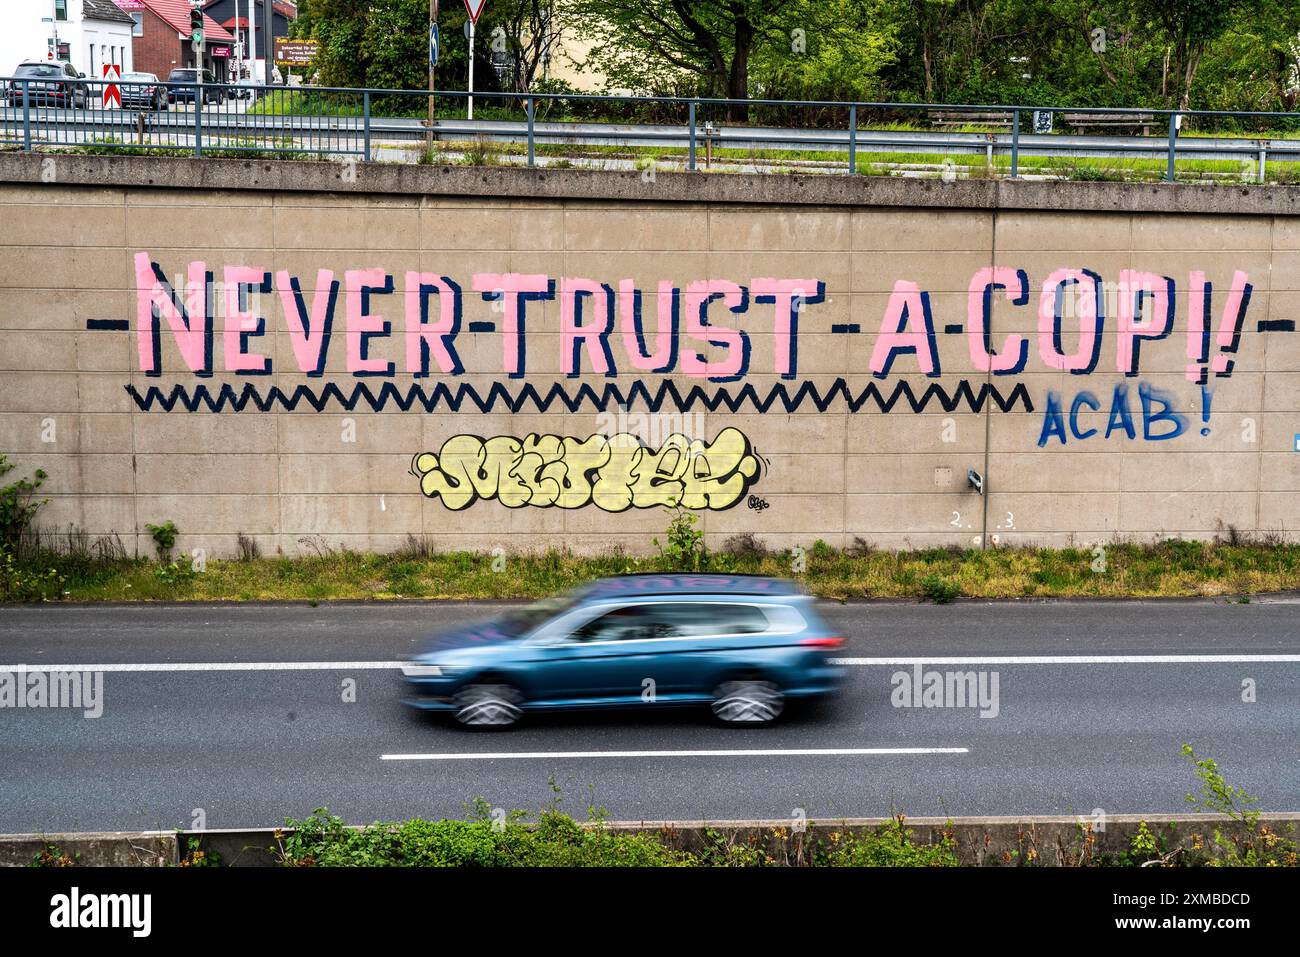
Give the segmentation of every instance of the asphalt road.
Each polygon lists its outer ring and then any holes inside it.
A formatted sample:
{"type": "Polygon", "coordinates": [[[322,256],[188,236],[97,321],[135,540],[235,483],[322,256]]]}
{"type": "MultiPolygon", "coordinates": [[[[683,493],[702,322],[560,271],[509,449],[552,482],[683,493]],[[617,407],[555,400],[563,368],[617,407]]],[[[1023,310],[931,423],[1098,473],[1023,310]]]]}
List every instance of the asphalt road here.
{"type": "Polygon", "coordinates": [[[0,669],[103,664],[103,715],[92,720],[73,710],[0,708],[0,833],[190,827],[200,808],[209,827],[265,826],[325,806],[354,823],[414,816],[461,816],[476,796],[500,808],[540,808],[559,787],[561,806],[581,815],[593,803],[618,820],[782,818],[800,809],[811,819],[906,812],[910,815],[1180,811],[1197,781],[1178,750],[1184,741],[1218,761],[1230,781],[1259,796],[1262,811],[1300,811],[1300,599],[1283,597],[1250,602],[1066,602],[827,605],[824,614],[845,636],[849,678],[841,699],[796,711],[772,729],[723,730],[692,710],[548,716],[504,733],[473,733],[404,709],[395,662],[433,629],[501,609],[486,603],[0,607],[0,669]],[[998,716],[982,718],[978,709],[892,707],[892,677],[919,657],[925,670],[971,670],[998,675],[998,716]],[[1252,679],[1257,700],[1243,702],[1244,680],[1252,679]],[[347,681],[355,682],[356,702],[343,701],[347,681]]]}

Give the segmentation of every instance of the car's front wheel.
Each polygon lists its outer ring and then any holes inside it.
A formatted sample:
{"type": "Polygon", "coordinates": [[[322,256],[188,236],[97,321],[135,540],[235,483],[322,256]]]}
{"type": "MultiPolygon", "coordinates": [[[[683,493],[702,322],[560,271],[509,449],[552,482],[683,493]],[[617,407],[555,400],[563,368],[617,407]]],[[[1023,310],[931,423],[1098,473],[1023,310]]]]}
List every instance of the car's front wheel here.
{"type": "Polygon", "coordinates": [[[454,698],[456,722],[468,727],[489,728],[504,728],[515,724],[522,716],[523,695],[509,684],[476,684],[466,686],[454,698]]]}
{"type": "Polygon", "coordinates": [[[746,678],[722,682],[715,690],[711,707],[715,717],[724,724],[745,725],[760,725],[773,723],[784,711],[784,695],[780,687],[773,682],[757,678],[746,678]]]}

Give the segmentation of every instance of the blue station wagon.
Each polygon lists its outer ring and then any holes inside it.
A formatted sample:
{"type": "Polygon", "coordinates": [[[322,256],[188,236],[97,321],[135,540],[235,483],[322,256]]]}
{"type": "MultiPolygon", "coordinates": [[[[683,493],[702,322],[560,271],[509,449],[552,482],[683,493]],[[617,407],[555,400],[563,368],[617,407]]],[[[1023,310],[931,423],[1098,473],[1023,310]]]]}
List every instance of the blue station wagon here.
{"type": "Polygon", "coordinates": [[[831,663],[831,653],[843,643],[817,616],[812,598],[800,592],[793,583],[773,578],[715,574],[646,574],[599,580],[572,593],[542,601],[496,619],[444,633],[423,652],[402,664],[410,693],[406,703],[420,709],[451,713],[462,726],[502,727],[514,724],[525,712],[591,708],[709,705],[718,721],[741,726],[775,722],[790,699],[829,695],[836,691],[844,670],[831,663]]]}

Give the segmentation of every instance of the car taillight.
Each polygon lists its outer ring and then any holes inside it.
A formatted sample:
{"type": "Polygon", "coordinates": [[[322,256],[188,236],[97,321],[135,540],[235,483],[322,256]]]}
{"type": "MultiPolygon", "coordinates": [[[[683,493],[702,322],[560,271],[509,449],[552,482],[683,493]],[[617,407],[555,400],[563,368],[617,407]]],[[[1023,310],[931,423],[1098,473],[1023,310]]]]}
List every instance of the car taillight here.
{"type": "Polygon", "coordinates": [[[831,637],[813,638],[801,639],[800,644],[804,646],[817,648],[830,649],[834,649],[842,647],[844,643],[844,638],[837,636],[831,637]]]}

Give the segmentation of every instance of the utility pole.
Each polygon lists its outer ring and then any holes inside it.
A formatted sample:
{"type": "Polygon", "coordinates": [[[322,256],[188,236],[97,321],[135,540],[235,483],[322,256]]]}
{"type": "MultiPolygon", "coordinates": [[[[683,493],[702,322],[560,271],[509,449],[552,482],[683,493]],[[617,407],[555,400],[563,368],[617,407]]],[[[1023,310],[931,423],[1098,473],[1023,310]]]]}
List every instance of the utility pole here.
{"type": "Polygon", "coordinates": [[[267,85],[272,83],[274,56],[274,13],[272,0],[262,0],[264,15],[264,42],[266,50],[266,61],[267,85]]]}
{"type": "Polygon", "coordinates": [[[240,5],[240,0],[235,0],[235,16],[236,60],[236,70],[235,83],[242,78],[244,63],[247,34],[246,30],[241,30],[240,5]]]}
{"type": "MultiPolygon", "coordinates": [[[[249,50],[248,54],[250,77],[255,85],[258,81],[256,76],[257,48],[257,33],[255,0],[247,0],[248,6],[247,28],[249,41],[249,50]]],[[[254,91],[253,97],[260,95],[260,91],[254,91]]]]}

